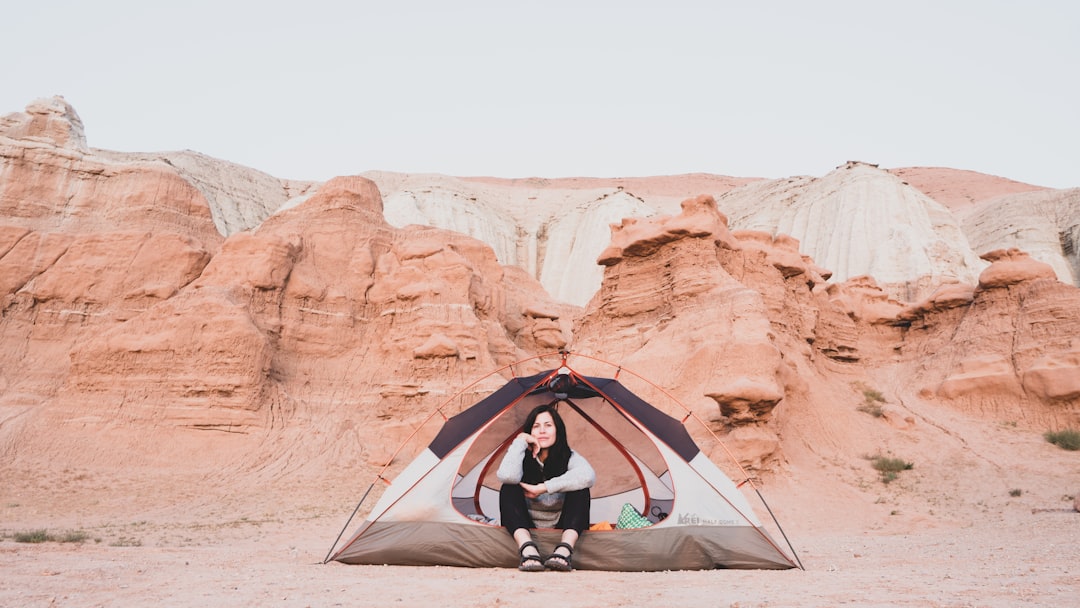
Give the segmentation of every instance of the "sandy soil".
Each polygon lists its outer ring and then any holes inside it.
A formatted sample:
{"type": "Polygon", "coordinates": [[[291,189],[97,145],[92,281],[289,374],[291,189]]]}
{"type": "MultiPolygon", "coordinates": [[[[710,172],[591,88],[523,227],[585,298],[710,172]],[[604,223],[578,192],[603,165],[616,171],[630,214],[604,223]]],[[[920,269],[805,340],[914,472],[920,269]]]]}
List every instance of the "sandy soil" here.
{"type": "Polygon", "coordinates": [[[720,571],[636,573],[523,573],[510,569],[468,569],[443,567],[351,566],[321,563],[370,479],[346,478],[340,474],[290,481],[277,480],[241,489],[210,476],[166,476],[140,482],[90,471],[66,470],[44,476],[39,468],[9,466],[1,470],[0,509],[0,606],[356,606],[503,606],[525,602],[541,606],[839,606],[1074,606],[1080,596],[1080,514],[1073,510],[1071,497],[1033,492],[967,504],[940,518],[928,517],[927,499],[900,486],[888,491],[891,504],[878,509],[864,505],[850,518],[826,500],[815,509],[798,508],[807,488],[777,487],[763,489],[806,569],[785,571],[720,571]],[[19,543],[14,534],[44,528],[58,536],[77,530],[88,535],[84,542],[19,543]]]}

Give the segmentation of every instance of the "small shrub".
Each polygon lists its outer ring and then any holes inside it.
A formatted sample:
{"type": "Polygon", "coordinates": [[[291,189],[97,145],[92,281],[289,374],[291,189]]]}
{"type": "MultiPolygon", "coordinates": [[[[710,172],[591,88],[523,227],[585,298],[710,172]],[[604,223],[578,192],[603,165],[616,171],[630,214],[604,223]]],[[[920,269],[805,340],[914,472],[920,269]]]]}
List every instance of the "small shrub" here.
{"type": "Polygon", "coordinates": [[[1022,490],[1020,489],[1013,489],[1008,493],[1012,497],[1018,497],[1022,495],[1022,490]]]}
{"type": "Polygon", "coordinates": [[[912,469],[914,465],[901,459],[882,456],[876,456],[872,458],[872,466],[877,470],[883,472],[898,472],[912,469]]]}
{"type": "Polygon", "coordinates": [[[50,542],[73,543],[82,543],[89,539],[89,534],[81,530],[71,530],[59,535],[50,533],[45,529],[39,529],[19,532],[13,534],[13,541],[23,543],[39,543],[50,542]]]}
{"type": "Polygon", "coordinates": [[[868,387],[864,387],[862,391],[865,399],[868,403],[872,403],[877,402],[884,403],[886,400],[883,394],[879,391],[868,387]]]}
{"type": "Polygon", "coordinates": [[[1073,451],[1080,450],[1080,431],[1069,429],[1059,431],[1049,431],[1044,434],[1044,438],[1049,442],[1063,449],[1073,451]]]}
{"type": "Polygon", "coordinates": [[[872,415],[874,417],[880,418],[884,415],[883,408],[879,405],[875,403],[869,403],[860,406],[856,408],[858,411],[872,415]]]}
{"type": "Polygon", "coordinates": [[[42,529],[17,532],[13,535],[14,542],[25,543],[43,543],[54,539],[48,534],[47,530],[42,529]]]}
{"type": "Polygon", "coordinates": [[[862,392],[864,399],[864,403],[856,408],[858,411],[869,414],[875,417],[883,417],[883,410],[881,404],[886,403],[884,395],[879,391],[865,385],[860,382],[855,382],[854,387],[862,392]]]}
{"type": "Polygon", "coordinates": [[[89,535],[87,532],[80,530],[72,530],[67,532],[58,538],[54,539],[62,543],[82,543],[89,539],[89,535]]]}
{"type": "Polygon", "coordinates": [[[899,472],[913,468],[913,463],[907,462],[900,459],[880,456],[870,458],[873,468],[881,473],[881,480],[887,484],[897,479],[899,472]]]}

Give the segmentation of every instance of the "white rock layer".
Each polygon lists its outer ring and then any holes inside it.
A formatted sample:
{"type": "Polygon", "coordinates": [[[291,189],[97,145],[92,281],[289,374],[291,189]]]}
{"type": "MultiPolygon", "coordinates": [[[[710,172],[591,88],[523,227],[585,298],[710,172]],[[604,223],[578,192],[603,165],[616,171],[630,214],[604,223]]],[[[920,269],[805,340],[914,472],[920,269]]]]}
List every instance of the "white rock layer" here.
{"type": "Polygon", "coordinates": [[[970,246],[956,219],[945,207],[886,171],[863,163],[849,163],[820,178],[800,177],[753,184],[730,192],[718,198],[718,207],[727,215],[732,229],[750,229],[790,235],[800,242],[800,252],[813,258],[817,265],[832,271],[832,282],[840,282],[861,275],[870,275],[890,294],[902,300],[913,301],[927,296],[942,284],[956,281],[974,284],[987,263],[979,259],[970,246]]]}

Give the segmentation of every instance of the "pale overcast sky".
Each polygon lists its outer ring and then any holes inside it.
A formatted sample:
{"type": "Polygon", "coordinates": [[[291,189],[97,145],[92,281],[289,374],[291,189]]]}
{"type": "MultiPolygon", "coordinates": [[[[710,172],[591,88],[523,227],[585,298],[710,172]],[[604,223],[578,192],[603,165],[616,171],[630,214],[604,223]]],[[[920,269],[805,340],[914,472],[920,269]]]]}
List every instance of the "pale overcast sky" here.
{"type": "Polygon", "coordinates": [[[617,2],[323,1],[43,1],[6,3],[0,11],[0,114],[22,110],[34,98],[62,94],[81,115],[91,147],[142,152],[190,149],[286,178],[318,180],[375,169],[455,175],[615,177],[703,172],[739,176],[822,175],[849,159],[889,166],[942,166],[979,171],[1050,187],[1080,187],[1080,1],[711,1],[617,2]]]}

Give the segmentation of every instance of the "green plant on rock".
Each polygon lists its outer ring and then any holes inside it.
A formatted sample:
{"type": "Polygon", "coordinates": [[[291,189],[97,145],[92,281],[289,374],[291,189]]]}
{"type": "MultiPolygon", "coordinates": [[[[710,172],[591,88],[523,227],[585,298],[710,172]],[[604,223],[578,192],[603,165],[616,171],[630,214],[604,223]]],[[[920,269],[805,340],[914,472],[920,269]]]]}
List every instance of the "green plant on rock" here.
{"type": "Polygon", "coordinates": [[[1063,449],[1073,451],[1080,450],[1080,431],[1072,429],[1057,431],[1048,431],[1044,434],[1044,438],[1049,442],[1063,449]]]}
{"type": "Polygon", "coordinates": [[[914,464],[901,459],[888,457],[879,455],[870,458],[873,468],[880,473],[882,482],[887,484],[896,479],[901,471],[913,469],[914,464]]]}
{"type": "Polygon", "coordinates": [[[886,403],[886,399],[881,392],[866,385],[860,382],[856,382],[854,386],[861,391],[865,402],[856,408],[860,412],[867,413],[875,417],[879,417],[883,416],[883,410],[881,404],[886,403]]]}

